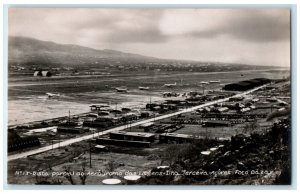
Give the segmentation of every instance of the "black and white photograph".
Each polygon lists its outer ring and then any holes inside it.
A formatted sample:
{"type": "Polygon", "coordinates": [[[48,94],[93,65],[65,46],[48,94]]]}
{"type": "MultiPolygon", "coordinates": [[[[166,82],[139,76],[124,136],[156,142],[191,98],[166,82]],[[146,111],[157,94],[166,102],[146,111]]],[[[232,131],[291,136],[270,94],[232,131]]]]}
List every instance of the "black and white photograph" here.
{"type": "Polygon", "coordinates": [[[7,37],[8,41],[7,54],[7,95],[7,134],[7,185],[111,185],[170,185],[292,185],[292,138],[291,61],[292,57],[291,24],[291,9],[286,7],[220,7],[216,8],[194,7],[183,8],[165,7],[64,7],[10,6],[8,10],[7,37]]]}

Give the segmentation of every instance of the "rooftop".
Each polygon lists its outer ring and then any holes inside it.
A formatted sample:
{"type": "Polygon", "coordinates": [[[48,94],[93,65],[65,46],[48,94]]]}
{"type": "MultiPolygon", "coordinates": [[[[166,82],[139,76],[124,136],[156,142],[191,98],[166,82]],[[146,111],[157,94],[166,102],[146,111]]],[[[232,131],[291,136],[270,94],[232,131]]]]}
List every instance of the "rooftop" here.
{"type": "Polygon", "coordinates": [[[92,107],[101,107],[99,108],[104,107],[109,107],[109,105],[99,104],[93,104],[89,106],[92,107]]]}
{"type": "Polygon", "coordinates": [[[121,135],[132,136],[147,137],[151,137],[156,135],[152,133],[140,132],[132,132],[120,131],[116,131],[114,132],[109,133],[112,134],[116,134],[121,135]]]}
{"type": "Polygon", "coordinates": [[[180,138],[195,139],[200,139],[201,137],[202,136],[198,136],[185,134],[170,133],[164,133],[160,135],[163,135],[161,136],[176,137],[180,138]]]}
{"type": "Polygon", "coordinates": [[[154,123],[153,122],[150,122],[140,125],[142,127],[148,127],[154,125],[154,123]]]}

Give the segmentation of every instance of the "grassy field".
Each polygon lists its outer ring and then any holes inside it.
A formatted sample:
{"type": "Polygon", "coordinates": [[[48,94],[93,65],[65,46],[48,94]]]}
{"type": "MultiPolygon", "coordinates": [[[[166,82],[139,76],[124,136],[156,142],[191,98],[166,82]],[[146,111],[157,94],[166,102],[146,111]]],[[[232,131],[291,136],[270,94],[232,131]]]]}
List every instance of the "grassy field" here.
{"type": "Polygon", "coordinates": [[[8,91],[8,101],[9,124],[20,124],[37,120],[48,119],[59,116],[67,116],[69,109],[72,114],[77,114],[87,112],[90,104],[105,103],[119,108],[124,107],[143,107],[149,102],[151,97],[152,102],[163,100],[162,95],[163,92],[174,92],[181,93],[193,91],[197,91],[202,92],[203,88],[200,82],[203,81],[208,82],[212,80],[220,80],[220,82],[203,86],[205,90],[221,89],[225,84],[248,79],[260,77],[275,79],[288,75],[289,71],[261,70],[260,71],[234,72],[208,72],[202,73],[186,72],[182,73],[178,72],[168,73],[164,72],[160,72],[148,74],[146,73],[134,75],[127,73],[120,73],[107,76],[59,77],[44,78],[28,77],[9,78],[8,91]],[[59,93],[60,97],[56,99],[47,99],[46,92],[59,93]],[[124,87],[128,88],[128,93],[119,93],[113,88],[124,87]],[[177,86],[170,88],[162,86],[167,83],[174,83],[177,82],[177,86]],[[138,89],[139,86],[149,86],[150,90],[143,91],[138,89]]]}
{"type": "MultiPolygon", "coordinates": [[[[130,151],[128,148],[116,147],[110,146],[110,152],[102,152],[92,151],[92,167],[89,166],[89,146],[87,142],[82,142],[61,149],[57,149],[49,151],[36,155],[31,156],[25,159],[9,162],[8,167],[8,182],[16,184],[35,184],[40,181],[47,181],[51,182],[59,180],[64,184],[71,184],[65,176],[59,175],[59,173],[68,171],[81,172],[82,170],[82,166],[85,165],[85,172],[100,173],[97,175],[90,174],[86,180],[86,184],[93,185],[93,184],[97,185],[102,184],[101,180],[108,178],[118,178],[122,179],[126,172],[137,173],[147,171],[160,165],[161,161],[158,156],[167,146],[159,143],[155,148],[130,148],[130,151]],[[50,176],[35,176],[31,174],[25,175],[17,175],[17,171],[28,172],[33,172],[42,171],[47,172],[50,176]],[[118,172],[118,174],[108,174],[108,172],[118,172]],[[150,157],[154,155],[157,157],[150,157]]],[[[81,184],[79,176],[74,175],[73,178],[75,184],[81,184]]]]}

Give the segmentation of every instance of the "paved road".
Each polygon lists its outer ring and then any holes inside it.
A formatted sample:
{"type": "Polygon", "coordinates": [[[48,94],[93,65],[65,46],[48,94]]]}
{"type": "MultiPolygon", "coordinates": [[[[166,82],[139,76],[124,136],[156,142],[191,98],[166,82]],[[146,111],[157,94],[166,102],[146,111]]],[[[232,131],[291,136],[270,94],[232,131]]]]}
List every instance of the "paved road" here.
{"type": "MultiPolygon", "coordinates": [[[[85,136],[74,138],[67,140],[48,146],[42,147],[37,149],[24,152],[8,156],[7,160],[10,161],[18,159],[27,157],[28,156],[40,153],[53,149],[65,146],[82,141],[94,138],[96,136],[100,135],[104,135],[114,131],[119,131],[128,128],[128,125],[125,125],[117,127],[105,131],[94,134],[90,134],[85,136]]],[[[145,120],[136,122],[131,124],[132,127],[151,122],[160,120],[178,115],[184,113],[193,111],[203,107],[210,106],[215,104],[224,102],[229,100],[230,96],[228,98],[216,100],[217,101],[212,101],[204,104],[189,108],[172,113],[164,115],[158,117],[145,120]]],[[[245,92],[237,94],[231,97],[237,97],[244,96],[255,91],[260,89],[266,86],[268,84],[261,86],[245,92]]]]}

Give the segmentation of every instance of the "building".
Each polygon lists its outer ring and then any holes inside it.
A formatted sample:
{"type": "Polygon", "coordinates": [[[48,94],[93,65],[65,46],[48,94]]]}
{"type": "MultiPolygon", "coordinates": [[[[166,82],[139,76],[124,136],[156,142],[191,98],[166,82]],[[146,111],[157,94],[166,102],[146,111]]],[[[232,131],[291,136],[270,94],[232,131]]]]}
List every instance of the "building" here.
{"type": "Polygon", "coordinates": [[[132,147],[144,147],[149,148],[151,144],[150,142],[138,141],[122,140],[114,139],[102,138],[98,138],[97,140],[96,138],[96,143],[102,145],[102,144],[109,145],[125,146],[132,147]]]}
{"type": "Polygon", "coordinates": [[[208,113],[212,110],[208,107],[204,107],[203,109],[203,113],[204,112],[208,113]]]}
{"type": "Polygon", "coordinates": [[[107,111],[99,111],[98,114],[100,116],[109,116],[111,114],[107,111]]]}
{"type": "Polygon", "coordinates": [[[98,105],[94,104],[92,105],[90,105],[91,111],[99,111],[102,107],[102,105],[98,105]]]}
{"type": "Polygon", "coordinates": [[[123,112],[130,112],[131,110],[131,108],[129,108],[125,107],[120,110],[123,112]]]}
{"type": "Polygon", "coordinates": [[[155,108],[153,107],[158,107],[159,110],[160,108],[160,104],[156,103],[149,103],[147,104],[146,105],[146,109],[154,110],[155,108]]]}
{"type": "Polygon", "coordinates": [[[39,77],[37,76],[44,77],[51,77],[52,75],[52,73],[48,71],[35,71],[33,75],[35,77],[39,77]]]}
{"type": "Polygon", "coordinates": [[[229,113],[225,113],[221,114],[217,113],[210,113],[206,114],[202,114],[201,117],[202,118],[211,118],[219,120],[225,119],[223,120],[228,120],[245,119],[253,119],[262,118],[266,118],[267,114],[268,113],[264,113],[258,114],[259,113],[251,114],[248,113],[246,114],[233,113],[235,114],[229,113]]]}
{"type": "Polygon", "coordinates": [[[75,127],[71,126],[58,126],[57,128],[57,132],[60,133],[65,133],[80,134],[86,132],[90,131],[89,130],[89,128],[80,127],[80,126],[75,127]]]}
{"type": "Polygon", "coordinates": [[[108,148],[106,146],[102,145],[96,145],[95,148],[95,150],[100,152],[104,152],[108,151],[108,148]]]}
{"type": "Polygon", "coordinates": [[[60,133],[71,133],[78,134],[83,133],[89,131],[89,128],[84,128],[80,126],[79,126],[77,122],[70,121],[66,121],[68,122],[60,124],[57,127],[57,132],[60,133]]]}
{"type": "Polygon", "coordinates": [[[143,129],[145,133],[146,132],[149,132],[150,130],[154,125],[154,123],[152,122],[148,122],[150,123],[146,123],[139,126],[139,128],[143,129]]]}
{"type": "Polygon", "coordinates": [[[217,109],[217,112],[221,113],[226,112],[230,111],[229,110],[229,108],[227,107],[221,107],[217,109]]]}
{"type": "Polygon", "coordinates": [[[248,108],[244,108],[240,109],[241,114],[242,113],[246,112],[251,111],[251,108],[247,107],[248,108]]]}
{"type": "Polygon", "coordinates": [[[24,137],[20,137],[16,132],[9,130],[8,133],[8,152],[10,152],[27,148],[35,146],[39,146],[40,144],[40,142],[38,138],[34,136],[24,137]]]}
{"type": "Polygon", "coordinates": [[[189,135],[185,134],[169,133],[164,133],[159,135],[159,142],[162,143],[176,142],[177,143],[185,143],[190,142],[194,140],[200,139],[204,139],[205,138],[201,136],[189,135]]]}
{"type": "Polygon", "coordinates": [[[150,117],[150,112],[144,111],[142,113],[141,111],[140,117],[142,118],[146,118],[150,117]]]}
{"type": "Polygon", "coordinates": [[[173,104],[179,106],[183,106],[187,103],[186,102],[185,100],[171,99],[169,99],[165,101],[165,104],[173,104]]]}
{"type": "Polygon", "coordinates": [[[225,85],[223,89],[225,90],[240,91],[244,91],[248,90],[252,88],[251,84],[250,84],[246,82],[237,82],[239,83],[234,83],[225,85]]]}
{"type": "Polygon", "coordinates": [[[228,84],[223,87],[223,90],[238,91],[244,91],[252,89],[255,87],[257,87],[263,85],[267,83],[270,83],[271,81],[270,79],[262,78],[258,78],[254,79],[246,80],[234,83],[228,84]]]}
{"type": "Polygon", "coordinates": [[[210,120],[209,121],[205,121],[202,125],[204,127],[230,127],[231,125],[231,123],[227,121],[226,121],[210,120]]]}
{"type": "Polygon", "coordinates": [[[117,118],[108,116],[102,116],[104,117],[99,117],[94,120],[85,120],[83,123],[84,126],[93,127],[104,127],[104,128],[112,126],[121,121],[119,120],[121,119],[117,118]]]}
{"type": "Polygon", "coordinates": [[[114,131],[116,132],[111,132],[109,135],[110,139],[123,140],[136,141],[153,142],[155,141],[155,134],[151,133],[139,132],[132,132],[118,131],[114,131]]]}
{"type": "Polygon", "coordinates": [[[107,138],[100,138],[96,139],[96,143],[99,145],[107,144],[110,145],[126,146],[133,147],[150,147],[151,143],[155,141],[155,134],[151,133],[139,132],[132,132],[120,131],[117,131],[109,133],[109,139],[107,138]]]}
{"type": "Polygon", "coordinates": [[[39,71],[35,71],[33,75],[34,77],[41,76],[42,76],[41,72],[39,71]]]}
{"type": "Polygon", "coordinates": [[[109,113],[116,114],[122,114],[122,110],[114,109],[109,111],[111,112],[109,113]]]}
{"type": "Polygon", "coordinates": [[[241,101],[245,98],[241,96],[239,97],[231,97],[229,98],[229,102],[232,102],[241,101]]]}
{"type": "Polygon", "coordinates": [[[97,118],[98,116],[98,114],[94,113],[90,113],[86,115],[88,116],[87,117],[97,118]]]}
{"type": "Polygon", "coordinates": [[[138,115],[137,115],[133,113],[126,113],[128,114],[124,114],[121,118],[122,121],[124,122],[133,121],[138,119],[138,115]]]}

